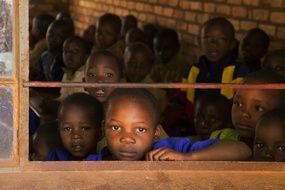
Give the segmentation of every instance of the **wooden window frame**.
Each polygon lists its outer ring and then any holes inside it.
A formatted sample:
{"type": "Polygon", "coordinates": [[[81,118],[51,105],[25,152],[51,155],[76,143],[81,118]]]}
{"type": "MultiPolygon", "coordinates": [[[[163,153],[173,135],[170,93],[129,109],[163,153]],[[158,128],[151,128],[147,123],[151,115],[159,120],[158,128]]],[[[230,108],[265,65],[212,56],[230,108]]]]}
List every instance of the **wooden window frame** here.
{"type": "MultiPolygon", "coordinates": [[[[90,189],[98,188],[99,189],[124,189],[128,188],[133,189],[227,189],[284,189],[285,185],[285,163],[232,162],[189,162],[185,161],[177,162],[152,162],[136,161],[132,162],[118,161],[84,162],[68,161],[70,162],[29,162],[28,157],[28,117],[29,93],[27,87],[36,86],[41,86],[41,83],[28,83],[28,60],[29,55],[28,30],[28,8],[29,2],[26,0],[14,0],[13,8],[14,10],[13,35],[14,70],[12,79],[1,79],[1,86],[8,87],[12,87],[14,96],[14,140],[13,157],[11,161],[0,161],[0,179],[1,187],[8,189],[90,189]]],[[[244,85],[214,84],[141,84],[141,86],[155,87],[180,88],[180,87],[199,88],[212,87],[249,88],[244,85]]],[[[107,84],[111,86],[115,85],[118,87],[139,87],[139,84],[107,84]]],[[[285,89],[285,85],[279,85],[265,84],[264,88],[280,88],[285,89]]],[[[50,87],[76,85],[80,84],[49,83],[50,87]]],[[[251,85],[251,87],[260,88],[260,85],[251,85]]],[[[83,84],[89,86],[92,84],[83,84]]]]}

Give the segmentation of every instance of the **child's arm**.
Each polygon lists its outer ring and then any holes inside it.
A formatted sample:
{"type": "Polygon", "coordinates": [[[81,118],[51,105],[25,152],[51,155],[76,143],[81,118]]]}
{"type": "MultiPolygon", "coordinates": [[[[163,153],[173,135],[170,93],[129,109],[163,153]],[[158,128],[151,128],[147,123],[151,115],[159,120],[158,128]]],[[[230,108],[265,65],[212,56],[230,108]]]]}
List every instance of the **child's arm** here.
{"type": "Polygon", "coordinates": [[[234,161],[247,160],[251,157],[252,153],[251,149],[244,143],[239,141],[227,140],[221,140],[207,148],[197,151],[189,153],[180,153],[168,148],[160,148],[152,151],[147,154],[146,159],[152,161],[172,161],[176,160],[176,161],[180,160],[199,161],[234,161]]]}

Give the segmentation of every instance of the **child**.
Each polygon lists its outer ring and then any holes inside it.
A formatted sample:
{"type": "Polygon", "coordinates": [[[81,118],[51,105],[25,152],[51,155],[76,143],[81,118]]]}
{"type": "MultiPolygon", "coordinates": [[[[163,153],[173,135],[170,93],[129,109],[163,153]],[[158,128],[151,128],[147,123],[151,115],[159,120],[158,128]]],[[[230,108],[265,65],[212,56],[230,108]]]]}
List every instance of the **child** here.
{"type": "Polygon", "coordinates": [[[101,124],[103,117],[103,109],[101,103],[91,96],[87,94],[83,93],[76,93],[67,97],[62,103],[59,110],[58,115],[58,119],[59,131],[61,139],[63,146],[62,148],[58,148],[49,154],[46,159],[48,161],[58,161],[77,160],[81,160],[88,155],[96,152],[96,147],[101,137],[101,124]]]}
{"type": "Polygon", "coordinates": [[[30,53],[29,60],[30,74],[35,76],[38,71],[35,69],[37,69],[36,64],[39,62],[41,54],[47,49],[46,34],[47,31],[50,24],[54,21],[54,17],[51,16],[46,14],[42,14],[33,18],[32,24],[31,35],[35,38],[37,42],[31,50],[30,53]]]}
{"type": "Polygon", "coordinates": [[[137,18],[132,15],[129,15],[125,16],[122,20],[122,25],[121,36],[124,37],[125,37],[125,36],[130,29],[137,28],[138,26],[138,22],[137,18]]]}
{"type": "MultiPolygon", "coordinates": [[[[235,30],[232,24],[226,19],[222,17],[217,17],[207,21],[202,27],[200,33],[200,42],[202,54],[198,63],[193,65],[187,75],[183,80],[184,82],[191,83],[231,83],[235,80],[239,80],[249,72],[244,66],[235,64],[235,53],[232,52],[236,44],[235,37],[235,30]]],[[[195,99],[202,93],[206,91],[204,90],[187,89],[187,99],[193,103],[195,99]]],[[[221,89],[219,92],[228,98],[231,99],[233,95],[233,91],[230,89],[221,89]]]]}
{"type": "Polygon", "coordinates": [[[53,123],[48,123],[41,126],[37,128],[36,132],[33,134],[31,143],[32,147],[32,150],[30,156],[30,160],[35,161],[44,161],[45,159],[51,151],[61,146],[61,142],[59,133],[57,129],[57,123],[55,122],[51,122],[53,123]]]}
{"type": "Polygon", "coordinates": [[[145,24],[143,27],[143,31],[145,35],[146,39],[145,38],[146,43],[152,51],[154,51],[153,48],[153,42],[154,38],[156,35],[158,31],[158,27],[153,24],[147,23],[149,24],[145,24]]]}
{"type": "Polygon", "coordinates": [[[129,30],[128,31],[125,36],[125,43],[127,47],[129,45],[136,42],[140,42],[144,43],[145,39],[145,37],[144,33],[141,29],[137,28],[133,28],[129,30]]]}
{"type": "Polygon", "coordinates": [[[154,50],[156,58],[156,63],[152,70],[150,74],[150,77],[153,81],[158,82],[177,82],[182,80],[182,75],[185,70],[188,66],[179,54],[180,46],[180,44],[177,32],[175,30],[166,28],[158,32],[154,39],[154,50]]]}
{"type": "MultiPolygon", "coordinates": [[[[154,62],[154,56],[151,50],[145,44],[138,42],[130,45],[126,47],[124,55],[124,59],[125,69],[126,80],[129,82],[138,82],[136,83],[142,82],[147,83],[153,81],[147,77],[153,66],[154,62]]],[[[157,99],[159,101],[160,107],[161,112],[163,112],[165,108],[166,104],[166,94],[164,90],[160,89],[149,89],[149,90],[157,99]]]]}
{"type": "Polygon", "coordinates": [[[46,37],[48,48],[48,50],[43,53],[39,62],[38,65],[40,68],[39,74],[37,78],[37,80],[44,81],[61,81],[62,79],[63,73],[62,69],[63,65],[62,56],[62,52],[63,44],[66,39],[74,34],[74,32],[70,26],[71,25],[67,22],[62,20],[56,20],[49,26],[46,37]]]}
{"type": "Polygon", "coordinates": [[[275,51],[268,53],[265,57],[264,61],[262,65],[262,69],[267,70],[272,70],[276,72],[285,78],[285,50],[275,50],[275,51]]]}
{"type": "MultiPolygon", "coordinates": [[[[233,101],[232,112],[232,121],[235,128],[239,133],[240,136],[239,139],[244,142],[250,147],[252,147],[254,138],[254,133],[256,124],[261,115],[273,109],[281,107],[285,105],[284,90],[272,90],[250,89],[238,89],[235,94],[233,101]]],[[[280,76],[273,72],[267,71],[261,71],[250,74],[246,77],[243,83],[246,84],[280,83],[284,83],[284,79],[280,76]]]]}
{"type": "Polygon", "coordinates": [[[227,98],[220,94],[206,94],[199,97],[196,102],[195,109],[194,125],[199,139],[204,140],[211,138],[228,139],[237,140],[238,133],[231,129],[231,120],[230,111],[231,107],[230,102],[227,98]]]}
{"type": "Polygon", "coordinates": [[[144,81],[147,75],[151,70],[152,67],[154,63],[154,56],[152,52],[145,44],[139,42],[128,45],[127,47],[126,47],[124,55],[124,60],[125,68],[126,78],[128,82],[140,82],[144,81]]]}
{"type": "MultiPolygon", "coordinates": [[[[63,49],[63,60],[65,67],[66,68],[63,68],[64,72],[64,76],[63,77],[62,82],[82,82],[84,77],[85,68],[85,64],[89,55],[90,51],[90,50],[87,43],[81,38],[76,36],[74,36],[69,38],[64,42],[63,49]]],[[[72,94],[76,92],[85,92],[84,88],[61,88],[60,92],[61,94],[60,98],[61,100],[72,94]]]]}
{"type": "MultiPolygon", "coordinates": [[[[92,53],[88,59],[87,62],[84,81],[86,82],[103,83],[115,83],[120,82],[123,78],[123,65],[119,59],[114,55],[110,52],[106,50],[103,50],[92,53]]],[[[94,97],[101,102],[104,103],[110,94],[114,89],[115,88],[86,88],[86,90],[90,95],[94,97]]]]}
{"type": "Polygon", "coordinates": [[[121,29],[121,21],[120,17],[114,14],[106,13],[100,17],[97,23],[96,30],[97,28],[95,39],[96,37],[96,47],[94,46],[92,50],[92,52],[96,52],[94,51],[105,49],[103,50],[108,50],[118,57],[122,58],[125,46],[124,41],[121,37],[120,33],[121,29]]]}
{"type": "Polygon", "coordinates": [[[103,149],[100,154],[87,156],[87,160],[123,160],[127,161],[142,160],[157,160],[161,161],[166,160],[212,160],[244,159],[250,156],[251,152],[244,144],[239,142],[225,141],[217,142],[217,139],[212,139],[207,141],[203,141],[192,144],[188,138],[169,138],[156,141],[159,137],[161,127],[159,123],[159,112],[156,100],[149,91],[142,89],[116,89],[109,98],[105,108],[105,120],[103,124],[108,146],[103,149]]]}
{"type": "Polygon", "coordinates": [[[241,44],[242,56],[243,60],[242,61],[246,64],[249,69],[250,72],[254,72],[260,70],[261,68],[261,60],[266,53],[270,44],[270,39],[268,35],[262,30],[258,28],[253,28],[247,32],[241,44]]]}
{"type": "Polygon", "coordinates": [[[285,162],[285,110],[283,109],[277,109],[270,111],[261,116],[257,124],[255,133],[254,148],[253,147],[254,153],[254,160],[259,161],[270,161],[285,162]]]}

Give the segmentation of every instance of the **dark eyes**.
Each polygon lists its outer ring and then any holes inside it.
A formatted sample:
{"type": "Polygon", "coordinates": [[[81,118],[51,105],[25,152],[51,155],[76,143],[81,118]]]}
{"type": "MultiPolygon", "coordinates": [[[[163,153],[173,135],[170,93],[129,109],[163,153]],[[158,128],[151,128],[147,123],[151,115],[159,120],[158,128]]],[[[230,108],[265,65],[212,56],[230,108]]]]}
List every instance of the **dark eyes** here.
{"type": "Polygon", "coordinates": [[[243,106],[239,101],[235,100],[233,103],[234,105],[238,107],[242,107],[243,106]]]}
{"type": "Polygon", "coordinates": [[[262,107],[260,106],[255,106],[255,110],[259,112],[262,112],[266,110],[262,107]]]}
{"type": "Polygon", "coordinates": [[[71,127],[64,127],[63,130],[65,132],[70,132],[72,130],[71,127]]]}
{"type": "MultiPolygon", "coordinates": [[[[91,78],[96,78],[97,76],[97,75],[92,73],[88,73],[87,76],[91,78]]],[[[107,78],[113,78],[114,75],[111,73],[106,73],[105,76],[107,78]]]]}
{"type": "Polygon", "coordinates": [[[112,125],[111,128],[113,131],[120,131],[121,129],[122,128],[116,125],[112,125]]]}
{"type": "Polygon", "coordinates": [[[264,146],[264,144],[262,143],[256,143],[255,146],[257,148],[263,148],[264,146]]]}
{"type": "Polygon", "coordinates": [[[276,148],[280,151],[285,151],[285,146],[279,146],[276,148]]]}
{"type": "Polygon", "coordinates": [[[142,133],[146,132],[146,129],[141,127],[138,127],[136,130],[137,132],[142,133]]]}

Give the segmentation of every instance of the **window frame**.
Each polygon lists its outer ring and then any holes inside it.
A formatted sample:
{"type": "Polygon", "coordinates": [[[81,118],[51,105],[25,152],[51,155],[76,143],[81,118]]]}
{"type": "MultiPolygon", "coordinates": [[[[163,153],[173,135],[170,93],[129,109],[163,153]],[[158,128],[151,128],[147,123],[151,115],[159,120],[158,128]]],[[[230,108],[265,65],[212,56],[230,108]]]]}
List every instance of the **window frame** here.
{"type": "MultiPolygon", "coordinates": [[[[285,185],[285,163],[239,162],[231,162],[199,161],[189,162],[185,161],[177,162],[148,162],[144,161],[126,162],[122,161],[80,162],[71,161],[65,162],[32,162],[28,160],[28,119],[29,91],[27,87],[33,84],[28,82],[28,60],[29,55],[28,28],[28,11],[29,1],[13,0],[13,10],[14,14],[13,27],[13,51],[14,63],[13,78],[0,78],[1,86],[13,88],[14,98],[14,136],[13,159],[8,161],[0,160],[0,182],[8,187],[14,188],[19,187],[23,189],[31,187],[35,188],[39,187],[47,189],[52,189],[61,187],[69,184],[70,189],[99,187],[104,188],[110,187],[108,183],[117,187],[132,188],[135,183],[137,187],[144,187],[152,185],[159,188],[180,187],[184,187],[198,189],[209,187],[229,187],[237,189],[241,187],[253,189],[257,187],[270,187],[274,189],[282,189],[285,185]],[[52,183],[48,180],[43,180],[44,177],[55,181],[52,183]],[[91,186],[88,184],[94,182],[99,182],[91,186]],[[28,182],[35,186],[27,186],[28,182]]],[[[185,86],[176,84],[169,84],[173,87],[196,87],[198,86],[189,84],[185,86]]],[[[285,89],[285,84],[274,87],[285,89]]],[[[238,85],[228,85],[228,87],[238,87],[238,85]]],[[[135,87],[138,84],[129,84],[135,87]]],[[[54,85],[62,85],[59,83],[54,85]]],[[[119,86],[122,84],[114,84],[119,86]]],[[[271,84],[267,84],[268,88],[271,84]]]]}

